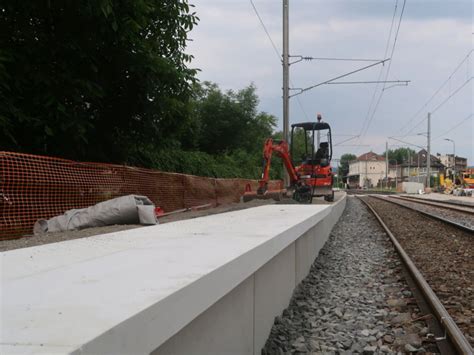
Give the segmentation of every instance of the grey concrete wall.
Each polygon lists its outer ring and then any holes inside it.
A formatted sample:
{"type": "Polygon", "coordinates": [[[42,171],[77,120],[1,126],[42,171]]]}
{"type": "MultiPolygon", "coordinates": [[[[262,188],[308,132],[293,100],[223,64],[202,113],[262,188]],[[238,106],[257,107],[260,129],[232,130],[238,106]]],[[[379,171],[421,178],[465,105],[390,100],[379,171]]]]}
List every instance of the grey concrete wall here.
{"type": "Polygon", "coordinates": [[[267,339],[275,318],[281,311],[287,307],[296,284],[296,254],[295,243],[294,242],[266,264],[255,273],[255,289],[254,310],[255,314],[254,325],[254,354],[260,354],[260,350],[264,345],[267,339]]]}
{"type": "Polygon", "coordinates": [[[154,355],[163,354],[252,354],[254,346],[253,342],[254,334],[254,275],[252,275],[233,290],[217,302],[165,343],[152,353],[154,355]]]}
{"type": "Polygon", "coordinates": [[[296,286],[306,277],[314,260],[329,237],[330,231],[344,211],[346,201],[345,196],[332,205],[331,213],[259,269],[252,275],[168,340],[151,354],[155,355],[180,354],[259,354],[268,337],[275,318],[287,307],[296,286]]]}

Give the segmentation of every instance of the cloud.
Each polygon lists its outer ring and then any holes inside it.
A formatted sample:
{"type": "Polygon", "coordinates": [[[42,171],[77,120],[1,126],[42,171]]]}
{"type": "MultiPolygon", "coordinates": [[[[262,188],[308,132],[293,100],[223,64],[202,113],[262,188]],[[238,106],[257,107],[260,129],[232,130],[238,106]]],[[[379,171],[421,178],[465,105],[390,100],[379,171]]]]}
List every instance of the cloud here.
{"type": "MultiPolygon", "coordinates": [[[[365,138],[361,143],[370,147],[361,147],[357,154],[371,147],[375,151],[383,151],[387,136],[394,135],[415,113],[447,78],[472,47],[471,1],[409,1],[406,8],[392,64],[389,79],[407,79],[412,81],[408,87],[395,87],[385,92],[365,138]]],[[[257,86],[261,109],[281,118],[281,84],[282,71],[280,63],[249,2],[243,1],[202,1],[195,1],[201,22],[192,33],[192,39],[188,51],[196,57],[193,65],[202,69],[199,78],[216,82],[225,89],[239,89],[253,82],[257,86]]],[[[290,3],[290,53],[320,57],[333,56],[383,58],[395,2],[365,1],[299,1],[290,3]]],[[[371,85],[325,85],[301,95],[291,100],[290,114],[292,122],[304,121],[320,112],[332,123],[334,132],[342,134],[357,134],[366,117],[375,87],[371,85]]],[[[296,87],[308,86],[365,65],[365,63],[332,62],[312,61],[291,65],[291,80],[296,87]]],[[[433,114],[433,132],[441,133],[472,112],[473,97],[472,82],[433,114]]],[[[281,48],[281,6],[277,6],[275,1],[254,1],[279,51],[281,48]]],[[[436,107],[472,74],[472,61],[461,68],[446,86],[413,122],[423,119],[429,109],[436,107]]],[[[473,161],[473,143],[472,120],[452,132],[456,137],[457,151],[473,161]]],[[[381,68],[375,67],[343,80],[377,80],[381,68]]],[[[433,141],[433,150],[446,151],[449,142],[433,141]]],[[[342,147],[338,155],[350,150],[354,147],[342,147]]],[[[415,143],[420,141],[420,137],[409,137],[415,143]]]]}

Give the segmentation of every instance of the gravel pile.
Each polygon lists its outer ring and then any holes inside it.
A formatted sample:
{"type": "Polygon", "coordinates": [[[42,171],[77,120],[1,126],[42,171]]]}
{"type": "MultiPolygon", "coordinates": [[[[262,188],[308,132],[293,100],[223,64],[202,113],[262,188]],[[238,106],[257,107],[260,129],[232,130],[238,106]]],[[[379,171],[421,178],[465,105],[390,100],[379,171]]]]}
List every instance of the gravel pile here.
{"type": "Polygon", "coordinates": [[[262,354],[309,353],[328,353],[349,354],[398,353],[436,351],[436,347],[424,342],[428,329],[424,321],[415,319],[421,315],[403,278],[399,260],[388,238],[376,221],[361,202],[352,197],[348,197],[346,210],[332,232],[331,236],[313,265],[309,275],[296,289],[289,307],[276,319],[262,354]]]}

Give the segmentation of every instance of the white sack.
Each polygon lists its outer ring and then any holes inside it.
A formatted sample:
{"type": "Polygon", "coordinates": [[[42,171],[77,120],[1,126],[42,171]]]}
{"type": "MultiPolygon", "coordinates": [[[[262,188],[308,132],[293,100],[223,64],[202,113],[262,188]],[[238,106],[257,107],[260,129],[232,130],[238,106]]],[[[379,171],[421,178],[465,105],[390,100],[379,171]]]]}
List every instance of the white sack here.
{"type": "Polygon", "coordinates": [[[34,234],[39,234],[49,232],[55,232],[119,224],[156,224],[157,222],[154,212],[155,207],[150,199],[144,196],[132,195],[127,195],[99,203],[89,208],[68,210],[62,215],[54,217],[48,220],[38,220],[34,226],[34,234]]]}

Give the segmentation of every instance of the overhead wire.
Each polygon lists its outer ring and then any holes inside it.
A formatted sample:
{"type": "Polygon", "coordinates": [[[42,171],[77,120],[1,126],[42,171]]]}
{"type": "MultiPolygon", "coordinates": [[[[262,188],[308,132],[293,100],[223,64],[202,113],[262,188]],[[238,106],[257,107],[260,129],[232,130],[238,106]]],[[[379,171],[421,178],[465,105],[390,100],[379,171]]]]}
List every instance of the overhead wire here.
{"type": "MultiPolygon", "coordinates": [[[[397,132],[401,132],[410,125],[413,121],[430,103],[441,91],[445,86],[452,78],[461,67],[465,61],[469,59],[473,51],[472,48],[463,58],[453,71],[448,77],[441,85],[431,96],[416,112],[414,115],[410,116],[405,125],[400,128],[397,132]]],[[[413,131],[417,127],[426,120],[426,116],[406,133],[406,136],[413,131]]]]}
{"type": "Polygon", "coordinates": [[[253,1],[254,0],[250,0],[250,2],[257,17],[260,22],[261,25],[268,38],[271,43],[274,50],[279,60],[280,61],[281,61],[281,57],[280,53],[270,35],[266,27],[264,22],[259,13],[253,1]]]}
{"type": "MultiPolygon", "coordinates": [[[[282,60],[280,52],[272,39],[270,34],[266,27],[264,22],[257,9],[253,1],[254,0],[250,0],[251,5],[267,37],[271,43],[272,46],[277,56],[280,63],[282,62],[282,60]]],[[[300,108],[307,120],[310,120],[308,115],[303,106],[302,103],[298,97],[297,98],[297,102],[300,107],[300,108]]],[[[292,82],[290,81],[291,85],[294,86],[292,82]]]]}
{"type": "Polygon", "coordinates": [[[358,138],[358,136],[353,136],[355,137],[348,138],[334,144],[333,146],[337,146],[341,145],[341,144],[352,140],[358,138]]]}
{"type": "Polygon", "coordinates": [[[295,94],[289,96],[291,97],[296,96],[322,85],[329,84],[334,81],[339,79],[367,69],[376,65],[382,64],[391,59],[389,58],[380,61],[352,71],[327,80],[313,85],[305,88],[295,88],[292,90],[298,90],[300,91],[295,94]]]}
{"type": "MultiPolygon", "coordinates": [[[[384,59],[385,57],[386,59],[389,48],[390,42],[392,36],[393,28],[395,22],[395,18],[397,10],[398,4],[398,0],[396,0],[392,18],[389,34],[385,48],[384,55],[384,59]]],[[[372,107],[374,101],[379,87],[379,85],[377,84],[372,95],[372,96],[366,116],[362,124],[361,129],[358,136],[360,137],[362,133],[364,129],[367,120],[368,120],[372,107]]],[[[380,81],[381,78],[383,73],[383,66],[380,70],[377,81],[380,81]]],[[[361,137],[359,140],[359,144],[363,144],[362,143],[361,137]]]]}
{"type": "Polygon", "coordinates": [[[453,97],[457,95],[473,78],[474,77],[471,77],[468,79],[461,85],[451,94],[444,100],[431,111],[432,115],[433,114],[437,111],[446,103],[453,97]]]}
{"type": "MultiPolygon", "coordinates": [[[[395,35],[391,52],[390,57],[391,58],[393,58],[400,29],[403,16],[406,3],[406,0],[404,0],[399,19],[397,29],[395,35]]],[[[370,127],[371,124],[374,118],[379,105],[383,96],[385,88],[386,88],[386,84],[384,83],[381,91],[371,116],[363,133],[363,135],[365,135],[370,127]]],[[[388,65],[386,72],[384,81],[387,81],[391,68],[392,63],[393,61],[391,60],[388,65]]]]}
{"type": "Polygon", "coordinates": [[[470,114],[459,122],[454,126],[452,127],[448,130],[437,136],[432,139],[435,140],[436,140],[447,134],[451,132],[463,124],[467,121],[472,118],[473,114],[472,112],[471,114],[470,114]]]}
{"type": "Polygon", "coordinates": [[[298,63],[302,61],[316,61],[314,60],[323,61],[345,61],[366,62],[376,62],[382,60],[380,59],[356,58],[348,58],[326,57],[316,57],[297,55],[291,55],[288,57],[293,58],[299,58],[296,61],[289,63],[290,65],[298,63]]]}
{"type": "MultiPolygon", "coordinates": [[[[437,111],[446,103],[453,97],[463,89],[473,78],[474,77],[470,77],[451,94],[431,111],[431,114],[433,114],[437,111]]],[[[427,117],[425,117],[403,135],[399,136],[402,137],[406,137],[427,120],[427,117]]]]}

